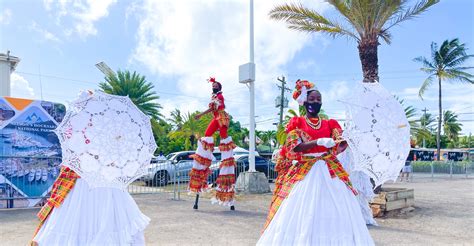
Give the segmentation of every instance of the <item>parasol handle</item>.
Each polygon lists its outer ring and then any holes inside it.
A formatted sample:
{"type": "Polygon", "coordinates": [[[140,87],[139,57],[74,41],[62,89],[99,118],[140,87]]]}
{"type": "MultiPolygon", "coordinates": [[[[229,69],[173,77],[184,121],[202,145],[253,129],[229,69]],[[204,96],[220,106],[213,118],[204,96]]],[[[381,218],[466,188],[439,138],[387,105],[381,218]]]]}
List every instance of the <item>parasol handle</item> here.
{"type": "Polygon", "coordinates": [[[346,139],[340,138],[334,141],[336,142],[334,143],[338,144],[347,140],[344,140],[346,139]]]}

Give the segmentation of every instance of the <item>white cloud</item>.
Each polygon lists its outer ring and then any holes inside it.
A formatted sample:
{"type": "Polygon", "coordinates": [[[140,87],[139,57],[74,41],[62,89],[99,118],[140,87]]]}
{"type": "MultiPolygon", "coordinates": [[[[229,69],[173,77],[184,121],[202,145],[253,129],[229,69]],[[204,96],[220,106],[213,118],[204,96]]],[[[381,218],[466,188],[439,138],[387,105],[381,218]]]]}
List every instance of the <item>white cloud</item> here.
{"type": "Polygon", "coordinates": [[[56,24],[61,25],[63,18],[70,18],[72,23],[72,27],[68,26],[64,32],[66,36],[69,36],[75,34],[84,39],[91,35],[94,36],[98,32],[94,24],[101,19],[108,16],[110,7],[118,1],[116,0],[44,0],[43,2],[45,9],[53,14],[56,18],[56,24]]]}
{"type": "Polygon", "coordinates": [[[323,102],[323,103],[327,103],[331,104],[336,102],[338,100],[345,98],[349,95],[350,91],[348,84],[346,81],[334,81],[333,83],[332,81],[328,91],[322,90],[321,91],[323,102]]]}
{"type": "MultiPolygon", "coordinates": [[[[474,109],[474,85],[468,84],[443,82],[442,87],[442,105],[443,111],[450,110],[458,114],[458,118],[463,125],[461,134],[469,134],[470,132],[474,133],[474,109]]],[[[415,107],[420,116],[422,113],[422,109],[426,108],[428,112],[436,116],[438,115],[438,88],[436,83],[425,92],[422,101],[418,96],[418,92],[419,88],[415,87],[411,88],[406,88],[400,92],[396,93],[402,99],[406,100],[406,105],[411,105],[415,107]]]]}
{"type": "Polygon", "coordinates": [[[46,41],[61,42],[61,40],[54,34],[46,30],[41,27],[34,21],[33,21],[29,28],[34,31],[40,34],[46,41]]]}
{"type": "MultiPolygon", "coordinates": [[[[215,0],[201,1],[179,1],[163,0],[159,1],[145,0],[140,9],[133,9],[139,24],[136,38],[137,44],[130,60],[131,63],[137,63],[144,66],[153,73],[177,78],[173,83],[179,85],[174,88],[185,96],[198,96],[205,97],[209,96],[210,88],[205,79],[212,75],[223,82],[223,88],[227,106],[231,114],[244,123],[248,123],[248,92],[244,85],[238,83],[238,66],[249,61],[249,10],[248,1],[219,1],[215,0]]],[[[289,30],[284,23],[268,19],[268,12],[275,5],[286,1],[278,1],[255,1],[255,62],[257,67],[256,84],[256,114],[265,119],[271,116],[277,117],[277,109],[271,106],[278,91],[275,85],[276,77],[284,73],[283,66],[292,60],[296,53],[300,51],[313,40],[314,35],[308,35],[289,30]]],[[[188,103],[172,102],[168,105],[173,108],[179,108],[184,112],[188,111],[188,103]]],[[[319,10],[326,8],[322,1],[309,1],[306,5],[319,10]]],[[[202,111],[207,105],[206,101],[199,100],[197,105],[202,111]]],[[[171,85],[157,84],[158,88],[171,85]]]]}
{"type": "Polygon", "coordinates": [[[12,12],[10,9],[6,8],[0,13],[0,24],[7,25],[9,24],[11,20],[12,12]]]}
{"type": "Polygon", "coordinates": [[[30,84],[25,78],[15,72],[11,74],[11,93],[13,97],[32,99],[36,96],[33,89],[30,85],[30,84]]]}

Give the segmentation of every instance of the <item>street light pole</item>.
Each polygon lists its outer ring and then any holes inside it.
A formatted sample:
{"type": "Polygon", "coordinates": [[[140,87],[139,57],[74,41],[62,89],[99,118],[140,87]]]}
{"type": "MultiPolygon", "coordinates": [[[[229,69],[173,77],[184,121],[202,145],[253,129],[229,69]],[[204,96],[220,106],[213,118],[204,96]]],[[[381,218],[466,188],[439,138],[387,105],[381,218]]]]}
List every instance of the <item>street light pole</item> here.
{"type": "Polygon", "coordinates": [[[104,62],[102,62],[104,61],[100,62],[94,65],[104,74],[104,75],[108,77],[110,76],[114,76],[116,75],[114,71],[104,62]]]}
{"type": "MultiPolygon", "coordinates": [[[[255,81],[251,81],[249,84],[250,96],[250,114],[249,119],[250,123],[249,140],[249,172],[256,172],[255,165],[255,104],[254,106],[255,100],[255,81]]],[[[254,17],[253,0],[250,0],[250,49],[249,53],[250,59],[250,63],[253,64],[254,62],[254,17]]]]}

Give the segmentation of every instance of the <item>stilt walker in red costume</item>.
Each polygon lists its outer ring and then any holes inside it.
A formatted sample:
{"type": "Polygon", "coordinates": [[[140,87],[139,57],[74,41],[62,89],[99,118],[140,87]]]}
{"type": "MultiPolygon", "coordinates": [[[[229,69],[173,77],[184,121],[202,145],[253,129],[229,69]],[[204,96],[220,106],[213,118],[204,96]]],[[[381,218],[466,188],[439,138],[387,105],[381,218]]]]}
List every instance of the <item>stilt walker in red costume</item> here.
{"type": "Polygon", "coordinates": [[[222,84],[211,77],[208,82],[212,83],[212,97],[207,110],[195,116],[196,120],[208,113],[213,113],[213,118],[209,124],[204,136],[198,142],[196,153],[193,157],[193,167],[190,173],[190,177],[189,188],[191,192],[197,193],[194,209],[198,209],[199,193],[206,190],[208,186],[207,182],[210,171],[209,167],[213,158],[214,141],[213,134],[219,130],[220,138],[219,148],[221,153],[221,161],[219,169],[219,175],[217,179],[216,195],[212,202],[217,202],[222,205],[229,206],[231,210],[234,210],[235,166],[235,161],[233,155],[233,150],[236,146],[227,132],[229,126],[230,118],[225,109],[224,98],[222,94],[222,84]]]}

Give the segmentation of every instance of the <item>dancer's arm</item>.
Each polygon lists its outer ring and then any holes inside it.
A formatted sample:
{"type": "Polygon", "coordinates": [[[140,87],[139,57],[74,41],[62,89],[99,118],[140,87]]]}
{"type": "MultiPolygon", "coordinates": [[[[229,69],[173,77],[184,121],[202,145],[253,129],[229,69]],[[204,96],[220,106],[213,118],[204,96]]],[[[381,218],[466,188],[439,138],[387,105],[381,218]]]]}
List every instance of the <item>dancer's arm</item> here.
{"type": "Polygon", "coordinates": [[[296,152],[303,152],[307,150],[311,149],[317,146],[318,146],[317,141],[318,140],[311,140],[313,141],[303,142],[294,147],[293,151],[296,152]]]}
{"type": "Polygon", "coordinates": [[[198,120],[203,116],[211,112],[213,110],[211,109],[207,109],[207,110],[194,116],[195,119],[198,120]]]}

